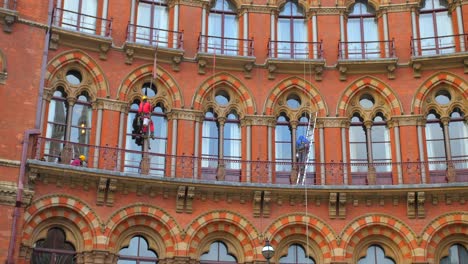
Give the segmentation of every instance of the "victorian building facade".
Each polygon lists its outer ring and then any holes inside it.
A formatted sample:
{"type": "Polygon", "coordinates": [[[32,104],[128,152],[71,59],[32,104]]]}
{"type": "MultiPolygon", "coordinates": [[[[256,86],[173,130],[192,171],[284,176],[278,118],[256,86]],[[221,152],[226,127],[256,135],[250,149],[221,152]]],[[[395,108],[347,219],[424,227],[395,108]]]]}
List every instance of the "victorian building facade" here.
{"type": "Polygon", "coordinates": [[[334,1],[272,0],[127,0],[5,0],[0,3],[0,210],[0,261],[7,263],[323,263],[345,264],[390,263],[407,264],[468,263],[468,29],[468,0],[375,1],[371,0],[334,1]],[[151,102],[154,139],[138,134],[134,124],[143,95],[151,102]],[[267,241],[275,250],[270,259],[265,259],[262,250],[267,241]],[[87,160],[80,166],[71,165],[71,161],[83,155],[87,160]],[[307,151],[298,142],[304,135],[309,140],[307,151]]]}

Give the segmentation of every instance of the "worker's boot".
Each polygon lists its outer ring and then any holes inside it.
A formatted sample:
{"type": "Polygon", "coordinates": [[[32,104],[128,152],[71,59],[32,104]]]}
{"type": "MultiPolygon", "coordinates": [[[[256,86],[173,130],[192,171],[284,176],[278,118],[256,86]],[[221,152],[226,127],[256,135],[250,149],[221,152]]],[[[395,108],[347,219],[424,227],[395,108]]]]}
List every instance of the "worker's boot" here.
{"type": "Polygon", "coordinates": [[[151,132],[150,136],[152,140],[153,139],[154,140],[155,139],[154,132],[151,132]]]}

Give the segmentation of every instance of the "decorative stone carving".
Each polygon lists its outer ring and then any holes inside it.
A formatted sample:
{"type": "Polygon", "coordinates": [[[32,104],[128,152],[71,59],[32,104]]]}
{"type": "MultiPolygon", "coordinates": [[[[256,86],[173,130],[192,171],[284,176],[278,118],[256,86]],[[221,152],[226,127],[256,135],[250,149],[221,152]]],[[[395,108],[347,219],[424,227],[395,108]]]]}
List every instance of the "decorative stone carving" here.
{"type": "Polygon", "coordinates": [[[269,64],[268,67],[268,79],[271,80],[275,79],[275,75],[274,74],[277,68],[277,66],[273,64],[269,64]]]}
{"type": "Polygon", "coordinates": [[[113,206],[115,201],[115,193],[117,189],[117,180],[115,179],[110,179],[109,182],[107,197],[106,205],[109,206],[113,206]]]}
{"type": "Polygon", "coordinates": [[[322,76],[324,68],[323,66],[317,66],[314,68],[315,74],[315,79],[316,81],[320,81],[322,80],[322,76]]]}
{"type": "Polygon", "coordinates": [[[418,218],[425,218],[426,214],[425,213],[425,209],[424,205],[425,201],[425,192],[417,192],[417,214],[418,218]]]}
{"type": "Polygon", "coordinates": [[[3,18],[4,21],[3,26],[3,31],[7,33],[11,33],[12,31],[12,25],[14,24],[16,20],[16,16],[12,15],[5,15],[3,18]]]}
{"type": "Polygon", "coordinates": [[[253,201],[253,217],[257,217],[256,218],[260,217],[261,211],[262,193],[262,191],[256,191],[254,192],[253,201]]]}
{"type": "Polygon", "coordinates": [[[422,64],[420,63],[413,63],[412,67],[413,69],[413,76],[416,78],[420,78],[421,76],[422,64]]]}
{"type": "Polygon", "coordinates": [[[50,37],[49,48],[49,49],[53,50],[57,50],[58,49],[60,37],[58,33],[54,32],[52,32],[50,37]]]}
{"type": "Polygon", "coordinates": [[[184,210],[184,206],[186,194],[186,186],[179,186],[178,189],[176,199],[176,212],[178,213],[182,213],[184,210]]]}
{"type": "Polygon", "coordinates": [[[195,187],[191,186],[187,187],[186,201],[185,212],[191,214],[193,211],[193,200],[195,196],[195,187]]]}
{"type": "Polygon", "coordinates": [[[463,62],[464,68],[464,73],[467,74],[468,74],[468,58],[466,60],[465,58],[463,62]]]}
{"type": "Polygon", "coordinates": [[[390,79],[395,79],[395,76],[396,64],[389,64],[391,65],[387,65],[387,78],[390,79]]]}
{"type": "Polygon", "coordinates": [[[131,48],[127,48],[125,51],[126,58],[125,63],[130,65],[131,64],[133,63],[134,53],[135,53],[134,49],[131,48]]]}
{"type": "Polygon", "coordinates": [[[96,205],[100,206],[104,205],[105,201],[106,190],[107,186],[108,179],[103,177],[102,176],[99,180],[99,182],[97,188],[97,198],[96,205]]]}
{"type": "Polygon", "coordinates": [[[251,72],[253,68],[253,63],[249,62],[250,63],[246,63],[243,68],[244,68],[244,76],[246,79],[250,79],[252,77],[251,72]]]}
{"type": "Polygon", "coordinates": [[[264,191],[263,194],[263,211],[262,213],[263,217],[268,218],[270,216],[271,210],[270,206],[271,198],[271,192],[269,191],[264,191]]]}
{"type": "Polygon", "coordinates": [[[8,72],[7,74],[6,69],[4,72],[0,72],[0,84],[5,84],[5,82],[8,76],[8,72]]]}
{"type": "Polygon", "coordinates": [[[201,60],[198,60],[198,73],[201,74],[205,74],[206,72],[207,61],[203,59],[199,59],[201,60]]]}
{"type": "Polygon", "coordinates": [[[338,193],[334,192],[331,192],[329,196],[329,217],[331,218],[335,218],[337,216],[337,212],[336,208],[338,200],[338,193]]]}
{"type": "Polygon", "coordinates": [[[338,200],[339,198],[338,209],[338,217],[341,218],[345,218],[346,216],[346,204],[347,200],[346,197],[346,193],[339,193],[338,200]]]}
{"type": "Polygon", "coordinates": [[[408,218],[415,218],[416,214],[416,196],[415,192],[408,192],[407,195],[407,214],[408,218]]]}
{"type": "Polygon", "coordinates": [[[347,71],[348,70],[346,66],[340,66],[338,69],[338,70],[340,74],[339,80],[342,81],[346,81],[347,77],[346,75],[347,71]]]}
{"type": "Polygon", "coordinates": [[[172,59],[172,69],[176,72],[180,71],[180,67],[179,66],[182,61],[182,56],[173,56],[172,59]]]}
{"type": "Polygon", "coordinates": [[[102,43],[100,44],[99,45],[99,58],[102,60],[107,60],[107,52],[109,51],[110,47],[110,43],[102,43]]]}

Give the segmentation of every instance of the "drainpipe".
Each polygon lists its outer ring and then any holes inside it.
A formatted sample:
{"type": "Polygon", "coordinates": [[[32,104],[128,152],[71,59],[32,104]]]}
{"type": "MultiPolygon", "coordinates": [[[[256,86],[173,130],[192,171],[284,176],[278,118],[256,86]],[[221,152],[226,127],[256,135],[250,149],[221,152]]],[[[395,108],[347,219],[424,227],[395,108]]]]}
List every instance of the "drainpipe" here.
{"type": "Polygon", "coordinates": [[[18,178],[16,201],[13,215],[11,233],[6,264],[14,264],[14,253],[16,245],[17,231],[17,227],[21,212],[20,211],[22,204],[26,166],[27,155],[29,146],[29,140],[31,136],[41,134],[40,128],[42,120],[41,119],[44,86],[45,78],[45,72],[47,64],[49,45],[50,33],[52,25],[53,7],[53,0],[49,0],[48,11],[48,18],[47,22],[48,28],[47,28],[44,40],[44,45],[41,68],[41,72],[39,84],[39,92],[37,100],[37,105],[35,121],[35,128],[26,130],[24,133],[20,166],[20,170],[18,178]]]}

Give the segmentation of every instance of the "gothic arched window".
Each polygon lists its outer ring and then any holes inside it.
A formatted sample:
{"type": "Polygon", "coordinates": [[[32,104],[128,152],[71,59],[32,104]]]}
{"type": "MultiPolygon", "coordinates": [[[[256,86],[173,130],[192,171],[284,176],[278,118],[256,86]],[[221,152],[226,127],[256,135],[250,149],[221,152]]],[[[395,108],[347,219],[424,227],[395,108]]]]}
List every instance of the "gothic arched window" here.
{"type": "Polygon", "coordinates": [[[361,258],[358,262],[358,264],[395,264],[395,261],[385,255],[383,248],[377,245],[372,245],[367,249],[367,253],[365,257],[361,258]]]}
{"type": "Polygon", "coordinates": [[[366,0],[358,0],[351,6],[347,24],[347,48],[348,58],[353,59],[359,59],[376,58],[380,57],[380,49],[378,29],[375,10],[366,0]]]}
{"type": "Polygon", "coordinates": [[[156,264],[158,261],[158,256],[156,252],[150,248],[148,242],[144,237],[140,236],[134,236],[130,241],[129,245],[121,249],[118,254],[118,259],[117,264],[128,264],[133,263],[137,264],[142,263],[149,264],[153,263],[156,264]]]}
{"type": "Polygon", "coordinates": [[[58,228],[50,228],[47,233],[47,238],[39,240],[35,243],[31,260],[31,264],[72,264],[76,263],[76,255],[75,248],[72,243],[67,242],[65,233],[62,229],[58,228]]]}
{"type": "Polygon", "coordinates": [[[307,256],[305,251],[303,247],[301,245],[297,244],[292,244],[288,249],[287,255],[283,256],[279,259],[279,263],[282,264],[301,264],[305,263],[310,264],[315,264],[315,262],[313,258],[309,256],[307,256]]]}
{"type": "Polygon", "coordinates": [[[210,247],[209,251],[205,253],[200,256],[200,263],[203,264],[218,264],[237,263],[237,261],[236,257],[229,253],[226,244],[220,241],[216,241],[210,245],[210,247]]]}

